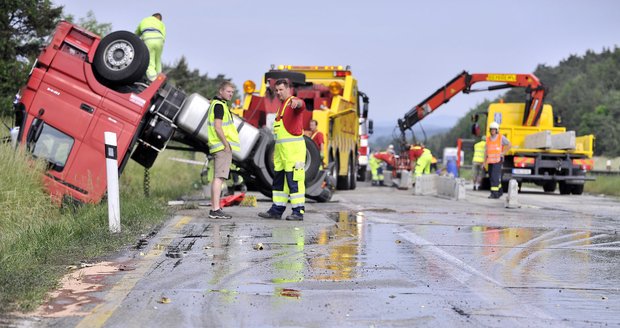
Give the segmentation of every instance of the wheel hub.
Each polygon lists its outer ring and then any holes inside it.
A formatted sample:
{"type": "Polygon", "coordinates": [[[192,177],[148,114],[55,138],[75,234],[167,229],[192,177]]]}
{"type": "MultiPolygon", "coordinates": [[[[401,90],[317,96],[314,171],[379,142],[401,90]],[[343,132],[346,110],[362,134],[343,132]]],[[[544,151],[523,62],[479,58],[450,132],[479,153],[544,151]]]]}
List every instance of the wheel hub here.
{"type": "Polygon", "coordinates": [[[106,48],[105,53],[105,65],[110,69],[116,71],[122,70],[131,64],[133,60],[135,55],[135,51],[130,43],[124,40],[118,40],[117,42],[113,42],[106,48]]]}

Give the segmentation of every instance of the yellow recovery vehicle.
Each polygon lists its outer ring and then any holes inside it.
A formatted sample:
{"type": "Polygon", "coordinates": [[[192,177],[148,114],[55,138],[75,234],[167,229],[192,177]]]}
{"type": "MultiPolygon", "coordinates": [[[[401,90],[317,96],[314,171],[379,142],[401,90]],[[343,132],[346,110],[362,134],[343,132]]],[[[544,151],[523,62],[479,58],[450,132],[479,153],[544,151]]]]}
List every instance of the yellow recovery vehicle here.
{"type": "MultiPolygon", "coordinates": [[[[329,180],[340,190],[355,189],[358,177],[363,180],[366,170],[368,150],[367,143],[370,122],[368,122],[368,97],[358,89],[357,80],[353,77],[349,66],[304,66],[278,65],[265,73],[260,89],[256,90],[256,85],[252,80],[245,81],[243,87],[245,95],[242,104],[234,110],[236,114],[243,117],[246,122],[262,130],[270,129],[281,102],[275,94],[275,82],[279,79],[288,79],[292,87],[293,94],[304,101],[308,110],[304,116],[304,130],[309,131],[310,120],[318,121],[318,129],[324,136],[323,149],[318,150],[321,154],[323,164],[319,158],[311,158],[315,152],[307,142],[307,196],[314,198],[308,192],[308,186],[325,182],[319,178],[323,175],[312,173],[317,168],[326,168],[329,180]],[[309,181],[308,175],[316,177],[315,181],[309,181]]],[[[255,174],[262,180],[269,180],[269,164],[255,174]]],[[[268,194],[268,189],[262,192],[268,194]]]]}
{"type": "MultiPolygon", "coordinates": [[[[493,120],[500,125],[500,133],[506,136],[512,144],[512,149],[505,155],[502,176],[502,187],[507,191],[509,179],[515,179],[518,183],[531,182],[541,186],[547,192],[554,192],[559,184],[560,194],[582,194],[585,181],[595,179],[585,174],[593,168],[593,135],[576,137],[574,131],[568,131],[563,127],[556,127],[551,105],[544,104],[546,89],[534,74],[511,74],[469,73],[464,71],[409,111],[403,118],[398,120],[398,125],[401,131],[401,150],[406,155],[405,131],[430,114],[460,92],[467,93],[478,91],[487,91],[518,87],[524,88],[526,95],[525,103],[503,104],[505,103],[492,104],[487,111],[487,128],[493,120]],[[470,86],[479,82],[501,83],[484,89],[473,90],[470,86]]],[[[479,126],[475,122],[471,131],[476,135],[480,134],[479,126]]],[[[489,181],[486,177],[482,182],[481,189],[488,189],[489,181]]],[[[459,156],[461,143],[457,152],[459,156]]],[[[460,157],[456,161],[460,164],[460,157]]],[[[478,121],[475,115],[474,122],[478,121]]]]}

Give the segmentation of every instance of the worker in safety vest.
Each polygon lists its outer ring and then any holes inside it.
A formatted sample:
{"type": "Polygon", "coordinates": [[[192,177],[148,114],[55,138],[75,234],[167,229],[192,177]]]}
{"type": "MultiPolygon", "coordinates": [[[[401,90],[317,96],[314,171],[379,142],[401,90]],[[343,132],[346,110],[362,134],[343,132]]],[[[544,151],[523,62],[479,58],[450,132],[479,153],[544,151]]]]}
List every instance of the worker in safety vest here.
{"type": "Polygon", "coordinates": [[[381,162],[382,160],[377,157],[379,153],[375,151],[376,152],[372,153],[369,159],[369,164],[371,171],[372,180],[371,185],[374,186],[383,186],[384,184],[383,168],[381,166],[381,162]]]}
{"type": "Polygon", "coordinates": [[[489,131],[490,135],[486,137],[486,146],[484,166],[489,168],[486,170],[489,172],[490,178],[491,193],[489,198],[493,199],[497,199],[501,197],[502,193],[501,177],[502,173],[502,166],[505,154],[509,151],[511,144],[505,136],[499,134],[499,124],[496,122],[492,122],[489,127],[489,131]]]}
{"type": "Polygon", "coordinates": [[[473,177],[473,184],[474,182],[473,190],[478,190],[480,186],[481,181],[484,175],[484,165],[483,165],[485,157],[486,141],[486,136],[483,136],[479,142],[474,145],[474,153],[472,161],[473,177]]]}
{"type": "Polygon", "coordinates": [[[415,161],[415,165],[413,169],[414,173],[413,177],[415,178],[424,174],[430,174],[430,170],[432,158],[432,154],[430,150],[420,145],[414,145],[410,147],[409,154],[410,159],[412,163],[415,161]]]}
{"type": "Polygon", "coordinates": [[[234,92],[234,85],[227,80],[220,84],[217,96],[212,100],[207,115],[208,141],[209,153],[214,157],[214,176],[211,188],[211,195],[212,209],[209,213],[209,217],[215,219],[229,219],[233,217],[223,212],[220,206],[220,196],[223,182],[228,179],[232,160],[232,151],[240,151],[240,144],[238,132],[234,124],[232,115],[226,102],[232,99],[234,92]]]}
{"type": "Polygon", "coordinates": [[[324,166],[325,165],[324,160],[324,152],[323,148],[324,142],[324,136],[322,132],[317,129],[318,127],[318,122],[314,119],[310,121],[310,137],[315,144],[316,144],[318,148],[320,153],[321,162],[324,166]]]}
{"type": "Polygon", "coordinates": [[[290,199],[292,207],[292,214],[287,216],[286,220],[302,221],[305,210],[305,173],[306,147],[303,132],[303,114],[306,108],[304,101],[292,95],[288,79],[278,79],[275,84],[275,91],[282,104],[278,110],[273,125],[273,132],[275,136],[274,163],[274,172],[272,191],[272,206],[268,211],[259,213],[259,217],[270,219],[280,219],[290,199]]]}
{"type": "Polygon", "coordinates": [[[146,72],[147,78],[151,81],[155,80],[156,77],[162,70],[161,58],[166,35],[166,30],[160,13],[155,13],[153,15],[143,19],[140,23],[135,32],[144,42],[149,51],[150,58],[148,67],[146,72]]]}

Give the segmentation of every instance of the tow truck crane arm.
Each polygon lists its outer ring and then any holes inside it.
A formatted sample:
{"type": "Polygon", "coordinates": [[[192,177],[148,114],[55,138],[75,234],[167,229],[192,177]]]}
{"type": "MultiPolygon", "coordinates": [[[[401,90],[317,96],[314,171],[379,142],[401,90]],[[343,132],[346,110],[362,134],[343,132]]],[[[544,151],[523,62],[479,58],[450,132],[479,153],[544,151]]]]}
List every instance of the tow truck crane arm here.
{"type": "Polygon", "coordinates": [[[405,131],[409,129],[443,104],[446,103],[453,97],[460,92],[466,93],[481,91],[490,91],[508,88],[519,87],[524,87],[526,93],[525,110],[523,120],[523,126],[536,126],[540,118],[546,89],[534,74],[492,74],[486,73],[470,74],[465,70],[420,103],[407,112],[404,117],[398,120],[398,125],[401,132],[402,143],[406,145],[405,135],[405,131]],[[497,82],[502,84],[490,86],[485,89],[472,90],[471,86],[478,82],[497,82]]]}

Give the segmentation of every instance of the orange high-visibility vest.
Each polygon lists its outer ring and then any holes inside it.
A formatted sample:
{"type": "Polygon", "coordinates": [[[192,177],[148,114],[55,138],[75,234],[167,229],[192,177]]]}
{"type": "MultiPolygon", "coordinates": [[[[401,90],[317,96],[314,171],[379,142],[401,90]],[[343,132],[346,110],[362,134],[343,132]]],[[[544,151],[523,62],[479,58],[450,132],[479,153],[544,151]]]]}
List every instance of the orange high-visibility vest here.
{"type": "Polygon", "coordinates": [[[487,163],[489,164],[493,164],[501,162],[502,144],[502,135],[498,134],[496,140],[492,140],[490,136],[488,136],[486,141],[487,163]]]}

